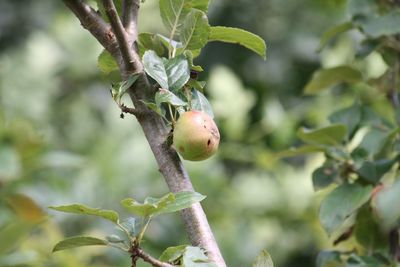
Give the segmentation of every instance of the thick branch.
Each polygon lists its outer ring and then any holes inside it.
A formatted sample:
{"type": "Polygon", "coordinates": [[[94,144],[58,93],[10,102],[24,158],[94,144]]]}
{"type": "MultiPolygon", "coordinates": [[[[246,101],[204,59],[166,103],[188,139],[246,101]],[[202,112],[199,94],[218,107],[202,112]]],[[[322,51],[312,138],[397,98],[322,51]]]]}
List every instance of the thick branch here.
{"type": "Polygon", "coordinates": [[[132,46],[137,39],[138,35],[137,25],[137,21],[139,8],[140,7],[139,0],[124,0],[123,7],[123,12],[122,17],[123,25],[128,35],[128,40],[132,46]]]}
{"type": "Polygon", "coordinates": [[[145,252],[140,248],[136,248],[134,252],[137,256],[143,259],[144,261],[149,263],[155,267],[175,267],[175,266],[168,263],[162,262],[153,257],[145,252]]]}
{"type": "Polygon", "coordinates": [[[76,16],[80,21],[82,26],[90,32],[99,42],[104,48],[114,56],[117,57],[118,50],[118,46],[114,35],[109,24],[105,22],[97,12],[87,4],[81,0],[63,0],[65,4],[76,16]]]}
{"type": "Polygon", "coordinates": [[[119,17],[114,4],[112,0],[102,0],[106,13],[110,21],[113,30],[116,36],[121,53],[123,59],[125,63],[125,71],[130,72],[128,73],[141,72],[143,67],[139,64],[140,58],[139,60],[137,53],[130,47],[132,47],[129,42],[127,34],[122,24],[120,17],[119,17]]]}

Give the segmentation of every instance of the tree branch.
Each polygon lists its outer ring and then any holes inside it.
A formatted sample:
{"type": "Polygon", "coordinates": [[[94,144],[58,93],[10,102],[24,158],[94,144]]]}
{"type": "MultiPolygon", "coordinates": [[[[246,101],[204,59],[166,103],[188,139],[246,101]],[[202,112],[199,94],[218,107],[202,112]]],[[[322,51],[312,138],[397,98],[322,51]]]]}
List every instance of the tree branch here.
{"type": "MultiPolygon", "coordinates": [[[[141,116],[136,116],[141,126],[152,151],[158,164],[160,172],[162,173],[171,192],[175,193],[183,191],[194,191],[191,181],[180,159],[175,150],[166,144],[165,140],[169,133],[168,129],[160,116],[146,107],[146,105],[140,100],[148,100],[154,97],[155,90],[149,83],[143,70],[143,66],[137,51],[130,45],[120,19],[117,14],[111,0],[103,0],[103,3],[107,5],[106,11],[117,39],[118,43],[114,41],[113,44],[122,51],[112,52],[109,50],[116,60],[121,71],[121,75],[125,80],[133,72],[142,74],[129,90],[129,95],[134,105],[135,109],[141,116]]],[[[200,204],[196,203],[191,207],[184,210],[181,213],[187,233],[192,245],[201,247],[206,250],[209,258],[212,262],[216,263],[218,267],[227,267],[213,235],[205,214],[200,204]]],[[[94,19],[88,19],[85,12],[81,11],[83,3],[81,0],[63,0],[67,5],[76,15],[84,26],[106,47],[107,43],[103,44],[103,35],[107,34],[104,30],[104,21],[99,21],[95,23],[94,19]],[[77,4],[80,7],[76,13],[77,4]]],[[[130,14],[128,20],[136,24],[137,18],[137,12],[133,10],[134,5],[129,5],[133,9],[123,11],[130,14]]],[[[90,16],[98,19],[90,10],[90,16]]],[[[129,7],[128,0],[126,0],[125,8],[129,7]]]]}
{"type": "Polygon", "coordinates": [[[140,248],[137,248],[132,252],[136,255],[141,258],[146,262],[150,263],[152,266],[157,267],[175,267],[175,265],[172,265],[168,263],[162,262],[160,261],[148,254],[140,248]]]}
{"type": "Polygon", "coordinates": [[[137,24],[138,13],[140,5],[139,2],[141,0],[124,0],[123,4],[122,17],[123,25],[128,35],[128,38],[131,45],[133,45],[137,39],[138,35],[137,24]]]}
{"type": "Polygon", "coordinates": [[[118,47],[114,34],[111,29],[110,25],[104,21],[98,13],[91,7],[87,4],[81,0],[62,0],[65,4],[76,16],[80,21],[82,26],[90,32],[99,42],[103,47],[115,57],[117,57],[119,52],[118,47]]]}
{"type": "Polygon", "coordinates": [[[114,4],[112,0],[102,0],[106,13],[110,21],[113,30],[116,36],[123,60],[124,60],[126,68],[125,71],[130,73],[141,72],[142,70],[142,65],[138,63],[140,60],[136,52],[130,47],[132,47],[128,40],[127,34],[122,24],[120,17],[119,17],[114,4]]]}

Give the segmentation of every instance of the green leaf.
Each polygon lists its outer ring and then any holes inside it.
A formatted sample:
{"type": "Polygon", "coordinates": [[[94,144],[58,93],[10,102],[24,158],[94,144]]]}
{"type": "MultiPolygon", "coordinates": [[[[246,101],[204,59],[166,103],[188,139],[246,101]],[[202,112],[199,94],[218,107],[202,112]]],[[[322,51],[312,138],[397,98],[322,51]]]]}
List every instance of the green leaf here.
{"type": "Polygon", "coordinates": [[[192,8],[198,9],[204,12],[207,12],[209,0],[160,0],[159,5],[161,17],[164,24],[170,32],[175,34],[179,34],[184,20],[189,12],[193,9],[192,8]]]}
{"type": "Polygon", "coordinates": [[[182,267],[217,267],[217,265],[213,263],[210,263],[208,257],[207,257],[202,249],[198,247],[187,246],[184,253],[182,260],[182,267]]]}
{"type": "Polygon", "coordinates": [[[371,195],[372,190],[372,186],[368,186],[364,187],[358,184],[350,184],[346,183],[341,185],[336,188],[322,201],[321,206],[319,212],[319,218],[322,225],[329,235],[331,234],[343,224],[346,219],[360,208],[364,204],[368,201],[371,195]]]}
{"type": "Polygon", "coordinates": [[[154,216],[156,215],[175,212],[189,207],[193,204],[202,200],[206,197],[196,192],[179,192],[175,194],[170,193],[166,195],[161,198],[157,198],[149,197],[145,199],[144,203],[137,202],[137,201],[131,198],[126,199],[121,202],[122,205],[130,211],[139,216],[144,217],[154,216]]]}
{"type": "Polygon", "coordinates": [[[385,236],[379,225],[374,219],[369,206],[364,206],[366,207],[361,208],[357,216],[356,222],[354,230],[354,234],[357,240],[366,250],[371,251],[384,247],[387,241],[386,234],[385,236]]]}
{"type": "Polygon", "coordinates": [[[307,154],[321,152],[325,152],[326,150],[327,149],[319,145],[305,145],[303,146],[290,148],[286,150],[281,151],[276,154],[275,155],[280,158],[288,157],[292,157],[307,154]]]}
{"type": "Polygon", "coordinates": [[[214,116],[211,104],[210,103],[206,97],[199,91],[195,89],[194,88],[191,92],[192,96],[191,103],[191,109],[201,111],[208,114],[211,118],[214,118],[214,116]]]}
{"type": "Polygon", "coordinates": [[[336,179],[338,176],[338,171],[333,164],[327,163],[326,163],[321,167],[317,168],[312,174],[312,179],[314,190],[317,191],[325,188],[334,183],[336,179]]]}
{"type": "Polygon", "coordinates": [[[348,9],[350,16],[366,15],[370,15],[378,12],[378,6],[376,0],[349,0],[348,3],[348,9]]]}
{"type": "Polygon", "coordinates": [[[375,14],[367,16],[357,16],[354,20],[354,24],[361,28],[364,33],[373,38],[376,38],[387,35],[392,35],[400,33],[400,29],[398,26],[400,23],[400,10],[393,10],[383,15],[375,15],[375,14]]]}
{"type": "Polygon", "coordinates": [[[354,135],[361,121],[361,114],[362,114],[360,105],[356,102],[355,104],[349,107],[339,110],[335,112],[329,116],[329,121],[334,124],[342,124],[346,125],[348,138],[351,139],[354,135]]]}
{"type": "Polygon", "coordinates": [[[156,93],[155,98],[156,105],[160,108],[162,103],[168,103],[175,107],[184,106],[188,105],[187,104],[187,103],[180,99],[180,98],[170,91],[163,89],[158,89],[160,90],[156,93]]]}
{"type": "Polygon", "coordinates": [[[182,88],[190,78],[190,73],[189,64],[187,60],[184,55],[180,55],[174,58],[164,61],[164,63],[168,79],[168,88],[164,89],[169,89],[174,92],[176,92],[182,88]]]}
{"type": "Polygon", "coordinates": [[[118,104],[120,103],[123,96],[128,90],[136,81],[139,77],[140,74],[133,74],[129,76],[127,80],[112,85],[111,93],[113,98],[118,104]]]}
{"type": "Polygon", "coordinates": [[[133,217],[129,217],[127,218],[121,222],[122,227],[126,229],[129,232],[130,236],[136,236],[142,228],[142,221],[137,219],[133,217]]]}
{"type": "Polygon", "coordinates": [[[300,128],[297,135],[300,139],[306,143],[320,145],[339,145],[342,141],[346,135],[347,130],[345,125],[341,124],[335,124],[326,127],[314,130],[309,130],[304,128],[300,128]]]}
{"type": "Polygon", "coordinates": [[[119,217],[118,213],[112,210],[105,210],[97,208],[93,208],[89,207],[79,204],[71,204],[73,205],[58,206],[54,206],[48,207],[51,209],[63,212],[70,213],[86,215],[91,215],[104,218],[113,222],[116,223],[119,221],[119,217]]]}
{"type": "Polygon", "coordinates": [[[183,46],[183,50],[191,50],[200,49],[204,47],[207,43],[210,32],[210,28],[207,17],[205,13],[201,11],[196,9],[192,9],[188,14],[184,20],[180,35],[180,39],[183,46]]]}
{"type": "Polygon", "coordinates": [[[252,267],[273,267],[274,265],[272,259],[270,255],[266,250],[262,250],[260,254],[259,254],[255,260],[255,261],[252,265],[252,267]]]}
{"type": "Polygon", "coordinates": [[[327,69],[321,69],[315,72],[310,80],[307,84],[304,89],[304,94],[309,95],[315,94],[325,89],[327,89],[336,85],[343,82],[348,83],[356,83],[362,81],[363,78],[361,72],[352,67],[348,66],[340,66],[336,67],[327,69]]]}
{"type": "Polygon", "coordinates": [[[340,254],[340,253],[336,251],[320,251],[317,257],[316,263],[316,267],[343,267],[345,266],[341,263],[340,254]]]}
{"type": "Polygon", "coordinates": [[[188,191],[186,192],[179,192],[175,194],[175,200],[172,202],[167,203],[164,207],[156,212],[157,215],[160,214],[177,212],[178,211],[188,208],[194,204],[203,200],[207,197],[199,193],[195,192],[188,191]]]}
{"type": "Polygon", "coordinates": [[[165,68],[162,58],[159,57],[154,51],[150,50],[144,53],[143,58],[143,62],[144,68],[147,74],[151,77],[159,84],[161,88],[168,89],[169,89],[168,81],[168,77],[165,68]]]}
{"type": "Polygon", "coordinates": [[[376,195],[375,204],[375,208],[379,218],[382,224],[386,230],[395,225],[400,217],[400,205],[396,204],[400,202],[400,182],[398,179],[394,184],[379,191],[376,195]]]}
{"type": "Polygon", "coordinates": [[[182,88],[185,83],[189,80],[190,76],[189,64],[184,55],[179,56],[168,60],[167,59],[158,57],[154,51],[150,50],[146,51],[143,57],[143,62],[146,73],[150,76],[164,89],[168,89],[172,91],[176,91],[182,88]]]}
{"type": "Polygon", "coordinates": [[[161,107],[157,106],[157,104],[152,102],[147,102],[143,100],[139,100],[143,103],[149,108],[154,111],[161,116],[164,117],[166,113],[165,109],[164,109],[161,107]]]}
{"type": "Polygon", "coordinates": [[[165,262],[169,262],[171,263],[176,261],[183,256],[184,253],[187,246],[188,245],[178,245],[180,246],[169,247],[165,250],[164,251],[159,258],[160,261],[165,262]]]}
{"type": "Polygon", "coordinates": [[[352,22],[345,22],[343,23],[333,27],[325,32],[324,33],[320,41],[320,43],[317,49],[317,52],[319,52],[327,45],[330,40],[336,36],[349,30],[353,28],[354,27],[352,22]]]}
{"type": "Polygon", "coordinates": [[[53,252],[79,247],[85,246],[100,245],[107,245],[107,241],[105,240],[87,236],[74,236],[76,237],[71,237],[61,241],[55,245],[54,249],[53,247],[53,252]]]}
{"type": "Polygon", "coordinates": [[[100,54],[98,58],[98,66],[101,71],[105,74],[108,74],[119,69],[117,63],[110,53],[106,50],[104,49],[100,54]]]}
{"type": "Polygon", "coordinates": [[[148,217],[153,215],[164,207],[169,203],[174,202],[175,198],[174,194],[170,193],[160,198],[147,197],[143,203],[141,203],[131,198],[128,198],[121,201],[121,204],[131,212],[139,216],[144,217],[148,217]]]}
{"type": "Polygon", "coordinates": [[[364,179],[369,182],[376,183],[378,183],[384,174],[387,173],[398,160],[399,157],[396,158],[391,160],[387,159],[383,159],[375,161],[364,161],[360,168],[357,171],[360,176],[364,179]]]}
{"type": "Polygon", "coordinates": [[[19,176],[22,169],[22,165],[21,162],[20,157],[16,148],[10,145],[4,145],[0,146],[0,176],[2,180],[2,181],[11,180],[16,178],[19,176]]]}
{"type": "Polygon", "coordinates": [[[4,254],[14,249],[38,224],[38,223],[27,222],[27,221],[17,219],[8,225],[4,226],[0,229],[0,240],[3,242],[0,242],[0,255],[4,254]]]}
{"type": "Polygon", "coordinates": [[[266,59],[266,45],[263,39],[256,35],[247,31],[241,29],[228,27],[217,26],[210,28],[210,32],[209,41],[218,41],[232,43],[241,45],[253,51],[258,54],[263,58],[266,59]]]}
{"type": "Polygon", "coordinates": [[[385,143],[385,141],[390,135],[391,134],[379,128],[375,128],[371,128],[363,138],[358,148],[367,151],[368,155],[372,156],[380,152],[383,147],[385,143]]]}
{"type": "Polygon", "coordinates": [[[119,236],[117,235],[108,235],[107,237],[106,235],[106,240],[111,243],[121,243],[125,242],[125,240],[119,236]]]}
{"type": "MultiPolygon", "coordinates": [[[[150,33],[140,33],[138,37],[138,42],[139,54],[141,58],[147,50],[153,50],[159,57],[163,56],[166,50],[164,44],[163,40],[161,38],[158,34],[150,33]]],[[[167,46],[168,48],[168,42],[167,44],[166,48],[167,46]]]]}

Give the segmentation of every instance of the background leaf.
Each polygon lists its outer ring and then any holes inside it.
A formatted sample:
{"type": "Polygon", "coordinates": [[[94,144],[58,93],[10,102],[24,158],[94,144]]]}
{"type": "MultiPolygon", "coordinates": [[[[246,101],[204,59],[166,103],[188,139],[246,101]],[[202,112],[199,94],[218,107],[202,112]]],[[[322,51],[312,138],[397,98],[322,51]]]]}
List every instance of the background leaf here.
{"type": "Polygon", "coordinates": [[[377,191],[375,202],[375,208],[379,218],[383,226],[387,229],[396,224],[397,221],[400,217],[400,206],[393,203],[400,203],[400,182],[398,179],[393,185],[387,186],[378,192],[377,191]]]}
{"type": "Polygon", "coordinates": [[[79,247],[85,246],[100,245],[107,245],[107,241],[105,240],[87,236],[74,236],[76,237],[71,237],[61,241],[57,243],[53,249],[53,252],[79,247]]]}
{"type": "Polygon", "coordinates": [[[368,186],[364,187],[358,184],[350,184],[346,183],[341,185],[336,188],[322,201],[319,213],[319,218],[322,225],[329,235],[332,233],[337,229],[338,229],[345,220],[359,208],[368,201],[371,195],[372,186],[368,186]]]}
{"type": "Polygon", "coordinates": [[[210,32],[209,41],[218,41],[232,43],[241,45],[253,51],[258,54],[263,58],[266,59],[266,45],[264,40],[258,36],[254,34],[244,30],[236,28],[226,27],[220,26],[210,27],[210,32]]]}
{"type": "Polygon", "coordinates": [[[105,210],[97,208],[92,208],[79,204],[71,204],[73,205],[58,206],[54,206],[48,207],[51,209],[63,212],[70,213],[86,215],[91,215],[104,218],[105,219],[112,221],[112,222],[117,223],[119,219],[119,217],[118,213],[112,210],[105,210]]]}
{"type": "Polygon", "coordinates": [[[307,84],[304,89],[304,94],[310,95],[318,93],[323,90],[331,87],[343,82],[350,83],[356,83],[362,81],[363,78],[361,72],[349,66],[341,66],[332,68],[324,69],[320,69],[314,73],[311,79],[307,84]]]}
{"type": "Polygon", "coordinates": [[[318,53],[319,52],[327,45],[330,40],[341,33],[343,33],[353,28],[354,27],[352,22],[344,22],[324,32],[321,38],[320,43],[317,49],[318,53]]]}
{"type": "Polygon", "coordinates": [[[263,250],[257,257],[255,261],[252,265],[252,267],[273,267],[274,265],[271,257],[269,253],[265,250],[263,250]]]}
{"type": "Polygon", "coordinates": [[[328,145],[339,145],[344,138],[346,134],[347,130],[345,125],[341,124],[331,125],[326,127],[314,130],[309,130],[304,128],[300,128],[297,135],[301,140],[307,143],[313,144],[328,145]]]}

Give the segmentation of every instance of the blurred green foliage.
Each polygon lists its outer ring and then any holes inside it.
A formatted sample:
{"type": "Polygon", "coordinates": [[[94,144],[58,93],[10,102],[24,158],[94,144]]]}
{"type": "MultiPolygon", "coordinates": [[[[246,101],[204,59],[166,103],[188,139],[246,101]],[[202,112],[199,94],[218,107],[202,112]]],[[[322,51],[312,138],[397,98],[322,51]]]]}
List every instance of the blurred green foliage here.
{"type": "MultiPolygon", "coordinates": [[[[96,67],[101,48],[60,1],[0,1],[0,266],[129,266],[129,258],[118,251],[94,247],[51,253],[53,246],[65,236],[84,234],[101,237],[113,230],[109,225],[90,218],[53,213],[46,207],[71,203],[84,203],[93,207],[106,207],[121,211],[119,200],[130,197],[142,200],[147,196],[162,196],[168,191],[139,126],[131,116],[119,120],[119,110],[108,93],[111,87],[96,67]]],[[[210,9],[210,24],[244,28],[261,36],[267,41],[268,53],[266,62],[245,49],[229,44],[210,43],[196,62],[206,69],[200,78],[208,81],[205,91],[211,101],[222,135],[221,148],[217,156],[200,163],[185,162],[197,192],[208,196],[202,203],[229,267],[249,266],[261,249],[268,249],[277,267],[314,266],[318,252],[331,246],[317,218],[317,208],[326,191],[314,195],[311,172],[324,161],[320,155],[279,160],[277,152],[299,143],[296,134],[299,126],[316,127],[326,125],[328,114],[352,103],[353,95],[338,85],[332,92],[314,96],[303,96],[302,91],[314,71],[320,67],[332,68],[349,63],[355,54],[355,40],[360,37],[354,32],[336,38],[320,55],[316,52],[323,32],[342,21],[347,15],[344,0],[263,0],[213,0],[210,9]]],[[[147,232],[145,248],[157,257],[166,247],[188,242],[179,215],[166,215],[154,221],[147,232]]],[[[141,9],[139,25],[142,31],[164,32],[156,0],[146,0],[141,9]]],[[[359,64],[370,77],[379,77],[387,67],[380,56],[373,53],[359,64]]],[[[365,92],[361,97],[380,103],[373,90],[354,88],[365,92]]]]}

